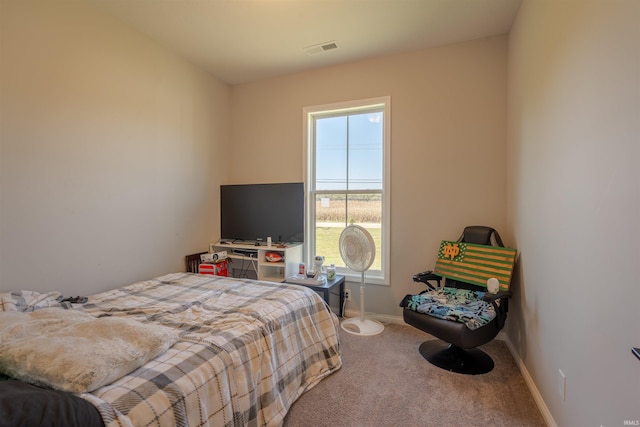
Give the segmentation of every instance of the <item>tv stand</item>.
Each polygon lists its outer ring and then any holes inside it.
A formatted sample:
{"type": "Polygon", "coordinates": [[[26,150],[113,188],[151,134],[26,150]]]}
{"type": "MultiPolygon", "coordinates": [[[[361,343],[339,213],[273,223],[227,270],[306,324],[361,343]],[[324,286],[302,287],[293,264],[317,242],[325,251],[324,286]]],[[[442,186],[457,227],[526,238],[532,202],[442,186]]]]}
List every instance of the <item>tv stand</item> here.
{"type": "Polygon", "coordinates": [[[294,275],[298,273],[299,264],[302,262],[302,243],[291,243],[283,245],[278,245],[272,244],[270,247],[265,244],[260,246],[247,242],[241,243],[234,243],[228,242],[218,242],[210,245],[214,252],[227,251],[227,256],[233,261],[229,266],[229,276],[235,276],[236,271],[254,271],[257,280],[277,282],[283,282],[286,278],[294,275]],[[277,262],[269,262],[266,257],[268,252],[275,252],[279,254],[283,257],[283,261],[277,262]]]}

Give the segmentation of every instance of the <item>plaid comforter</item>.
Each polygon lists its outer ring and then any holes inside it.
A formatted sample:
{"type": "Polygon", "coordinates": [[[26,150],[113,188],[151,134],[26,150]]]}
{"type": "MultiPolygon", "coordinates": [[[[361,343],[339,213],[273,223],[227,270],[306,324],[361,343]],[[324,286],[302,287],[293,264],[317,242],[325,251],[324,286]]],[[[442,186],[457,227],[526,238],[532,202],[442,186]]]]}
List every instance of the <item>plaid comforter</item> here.
{"type": "Polygon", "coordinates": [[[96,406],[107,426],[278,426],[295,400],[304,392],[342,366],[337,330],[338,321],[316,293],[304,287],[221,277],[176,273],[92,296],[82,309],[96,316],[125,316],[145,322],[153,322],[181,330],[181,339],[167,352],[113,383],[81,396],[96,406]]]}

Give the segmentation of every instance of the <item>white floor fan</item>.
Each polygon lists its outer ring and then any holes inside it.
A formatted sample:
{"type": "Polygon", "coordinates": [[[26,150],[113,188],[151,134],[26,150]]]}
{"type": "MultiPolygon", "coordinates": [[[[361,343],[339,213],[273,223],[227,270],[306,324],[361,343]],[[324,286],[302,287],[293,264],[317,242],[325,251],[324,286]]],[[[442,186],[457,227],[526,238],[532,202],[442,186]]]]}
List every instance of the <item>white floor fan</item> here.
{"type": "Polygon", "coordinates": [[[344,320],[341,324],[342,329],[350,333],[358,335],[375,335],[383,332],[384,327],[380,322],[373,320],[365,319],[364,300],[365,278],[365,271],[369,269],[375,258],[375,244],[371,235],[365,228],[357,225],[351,225],[344,229],[340,236],[339,243],[340,254],[347,267],[353,270],[361,273],[360,300],[360,314],[359,318],[352,318],[344,320]]]}

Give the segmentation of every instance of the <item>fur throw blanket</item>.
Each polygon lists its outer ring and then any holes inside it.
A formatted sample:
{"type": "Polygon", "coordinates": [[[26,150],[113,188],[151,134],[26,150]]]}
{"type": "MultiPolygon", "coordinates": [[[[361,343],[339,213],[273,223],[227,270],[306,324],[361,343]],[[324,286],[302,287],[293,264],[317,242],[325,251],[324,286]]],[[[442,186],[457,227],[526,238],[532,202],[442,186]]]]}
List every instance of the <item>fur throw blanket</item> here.
{"type": "Polygon", "coordinates": [[[178,339],[178,331],[167,327],[147,324],[131,319],[108,317],[97,318],[85,312],[55,308],[45,308],[30,312],[9,311],[0,313],[0,373],[33,384],[76,393],[90,392],[122,377],[169,349],[178,339]]]}

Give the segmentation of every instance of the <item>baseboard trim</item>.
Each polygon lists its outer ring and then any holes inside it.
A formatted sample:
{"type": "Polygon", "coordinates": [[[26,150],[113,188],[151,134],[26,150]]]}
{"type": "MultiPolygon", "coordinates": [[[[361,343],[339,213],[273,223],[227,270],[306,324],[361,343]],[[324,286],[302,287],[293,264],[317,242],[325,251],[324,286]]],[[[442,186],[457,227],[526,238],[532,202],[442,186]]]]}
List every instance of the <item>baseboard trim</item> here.
{"type": "MultiPolygon", "coordinates": [[[[382,323],[405,324],[403,317],[399,316],[386,315],[373,313],[368,313],[364,313],[366,318],[379,321],[382,323]]],[[[358,317],[360,314],[360,310],[345,310],[345,318],[358,317]]]]}
{"type": "Polygon", "coordinates": [[[515,347],[510,340],[507,335],[502,332],[500,332],[497,338],[502,339],[505,343],[520,370],[523,377],[548,427],[557,427],[557,424],[554,419],[536,385],[528,371],[524,363],[515,349],[515,347]]]}
{"type": "MultiPolygon", "coordinates": [[[[497,335],[496,339],[504,341],[521,373],[524,379],[526,384],[530,391],[548,427],[558,427],[546,404],[520,356],[516,350],[513,344],[505,333],[502,331],[497,335]]],[[[385,315],[373,313],[366,313],[366,317],[370,319],[377,320],[383,323],[400,324],[405,324],[403,317],[399,316],[385,315]]],[[[345,318],[356,317],[360,315],[359,310],[345,310],[345,318]]]]}

